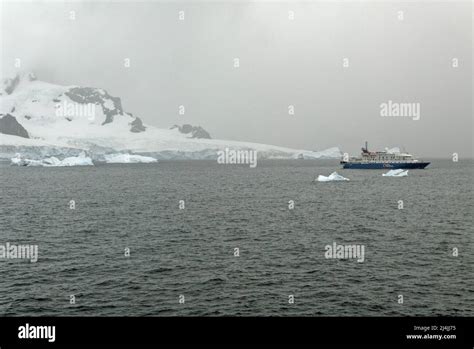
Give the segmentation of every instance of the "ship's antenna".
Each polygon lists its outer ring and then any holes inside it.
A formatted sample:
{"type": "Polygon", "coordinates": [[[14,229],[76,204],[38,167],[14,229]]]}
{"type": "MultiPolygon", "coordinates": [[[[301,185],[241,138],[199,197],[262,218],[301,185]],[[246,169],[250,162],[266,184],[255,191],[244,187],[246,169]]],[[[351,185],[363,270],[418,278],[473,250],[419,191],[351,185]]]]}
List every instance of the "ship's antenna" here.
{"type": "Polygon", "coordinates": [[[368,150],[368,143],[366,140],[365,144],[365,148],[367,152],[368,150]]]}

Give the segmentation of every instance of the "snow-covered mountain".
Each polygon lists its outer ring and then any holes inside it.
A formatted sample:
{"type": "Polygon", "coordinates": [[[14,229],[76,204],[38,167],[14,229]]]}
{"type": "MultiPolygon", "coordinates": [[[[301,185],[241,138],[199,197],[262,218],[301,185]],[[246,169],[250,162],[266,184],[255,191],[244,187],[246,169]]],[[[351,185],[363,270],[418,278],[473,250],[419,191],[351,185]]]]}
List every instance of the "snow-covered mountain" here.
{"type": "Polygon", "coordinates": [[[35,159],[54,156],[60,158],[78,155],[84,151],[94,159],[102,157],[106,154],[119,153],[126,153],[150,156],[159,159],[217,159],[217,152],[227,148],[235,150],[257,150],[259,158],[300,158],[307,159],[338,158],[342,155],[338,147],[320,151],[299,150],[263,144],[244,142],[210,139],[210,135],[202,128],[189,125],[178,126],[170,129],[164,129],[144,125],[141,119],[124,110],[120,98],[109,95],[106,90],[98,88],[56,85],[38,80],[33,73],[24,73],[0,82],[0,158],[12,158],[18,153],[26,155],[31,159],[35,159]]]}

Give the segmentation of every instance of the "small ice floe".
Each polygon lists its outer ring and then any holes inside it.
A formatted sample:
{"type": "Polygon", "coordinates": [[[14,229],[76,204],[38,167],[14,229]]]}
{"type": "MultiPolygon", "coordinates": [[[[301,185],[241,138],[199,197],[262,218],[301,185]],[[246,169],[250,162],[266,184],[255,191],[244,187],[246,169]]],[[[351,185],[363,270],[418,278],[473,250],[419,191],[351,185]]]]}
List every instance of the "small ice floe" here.
{"type": "Polygon", "coordinates": [[[153,163],[158,161],[155,158],[151,157],[138,155],[128,154],[127,153],[123,154],[118,153],[116,154],[108,154],[104,155],[105,161],[107,163],[141,163],[153,163]]]}
{"type": "Polygon", "coordinates": [[[61,161],[56,165],[52,165],[55,166],[92,166],[94,165],[91,158],[86,156],[85,152],[81,152],[78,157],[68,157],[61,161]]]}
{"type": "Polygon", "coordinates": [[[334,172],[327,176],[320,175],[317,177],[317,181],[321,182],[338,181],[349,181],[349,179],[344,177],[340,175],[336,172],[334,172]]]}
{"type": "Polygon", "coordinates": [[[396,170],[391,170],[386,173],[382,174],[382,176],[395,177],[403,177],[408,175],[408,170],[398,169],[394,169],[396,170]]]}
{"type": "Polygon", "coordinates": [[[16,156],[11,159],[11,165],[24,166],[31,166],[54,167],[58,167],[81,166],[92,166],[94,165],[91,158],[86,156],[85,152],[81,152],[78,156],[67,157],[61,160],[55,157],[51,157],[39,160],[34,160],[30,159],[22,158],[20,154],[16,154],[16,156]]]}
{"type": "Polygon", "coordinates": [[[22,155],[17,153],[16,155],[15,153],[15,157],[11,158],[11,165],[22,166],[27,166],[27,160],[22,158],[21,156],[22,155]]]}

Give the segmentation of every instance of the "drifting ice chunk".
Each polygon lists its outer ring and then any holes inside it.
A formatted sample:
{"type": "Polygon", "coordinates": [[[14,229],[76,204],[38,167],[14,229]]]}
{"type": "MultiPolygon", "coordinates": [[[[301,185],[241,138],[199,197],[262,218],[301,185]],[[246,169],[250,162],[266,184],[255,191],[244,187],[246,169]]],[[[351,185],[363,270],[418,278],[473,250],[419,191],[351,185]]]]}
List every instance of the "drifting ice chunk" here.
{"type": "Polygon", "coordinates": [[[106,154],[108,155],[104,155],[106,164],[107,163],[153,163],[158,161],[155,158],[151,157],[137,155],[127,154],[106,154]]]}
{"type": "Polygon", "coordinates": [[[15,156],[16,157],[11,158],[11,165],[24,166],[26,166],[25,160],[21,158],[21,155],[17,153],[15,156]]]}
{"type": "MultiPolygon", "coordinates": [[[[94,165],[91,158],[86,156],[86,155],[83,151],[79,156],[75,157],[68,157],[63,160],[58,163],[60,164],[51,165],[54,166],[92,166],[94,165]]],[[[48,159],[43,160],[44,161],[48,159]]]]}
{"type": "Polygon", "coordinates": [[[49,157],[51,158],[46,158],[40,161],[39,162],[43,164],[45,166],[59,166],[61,165],[61,161],[58,158],[54,157],[49,157]]]}
{"type": "Polygon", "coordinates": [[[349,179],[344,177],[340,175],[336,172],[334,172],[327,176],[319,175],[317,179],[317,181],[321,182],[338,181],[349,181],[349,179]]]}
{"type": "Polygon", "coordinates": [[[382,176],[396,177],[400,177],[407,176],[408,174],[408,170],[398,169],[394,169],[396,170],[391,170],[386,173],[382,174],[382,176]]]}
{"type": "Polygon", "coordinates": [[[16,156],[11,159],[11,164],[19,166],[32,166],[55,167],[80,166],[92,166],[94,165],[91,158],[86,156],[87,155],[83,152],[76,157],[68,157],[63,160],[62,161],[55,157],[46,158],[41,160],[36,160],[26,159],[22,158],[20,154],[16,154],[16,156]]]}
{"type": "Polygon", "coordinates": [[[22,158],[20,154],[15,154],[17,155],[13,158],[11,158],[11,165],[24,166],[43,166],[43,165],[42,161],[38,160],[34,160],[26,159],[22,158]]]}

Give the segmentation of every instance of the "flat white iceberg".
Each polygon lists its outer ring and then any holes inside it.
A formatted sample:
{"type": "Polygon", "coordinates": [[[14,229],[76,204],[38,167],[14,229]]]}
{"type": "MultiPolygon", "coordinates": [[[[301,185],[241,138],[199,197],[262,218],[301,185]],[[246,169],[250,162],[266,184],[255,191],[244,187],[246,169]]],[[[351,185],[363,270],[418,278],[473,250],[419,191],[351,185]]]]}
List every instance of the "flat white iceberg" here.
{"type": "Polygon", "coordinates": [[[334,172],[327,176],[320,175],[317,177],[317,181],[321,182],[338,181],[349,181],[349,179],[344,177],[340,175],[336,172],[334,172]]]}
{"type": "Polygon", "coordinates": [[[408,170],[398,169],[394,169],[396,170],[391,170],[386,173],[382,174],[382,176],[395,177],[403,177],[408,175],[408,170]]]}
{"type": "Polygon", "coordinates": [[[118,153],[120,154],[108,154],[104,155],[105,161],[107,163],[152,163],[157,162],[157,159],[156,159],[152,157],[144,156],[129,154],[122,154],[118,153]]]}
{"type": "Polygon", "coordinates": [[[65,159],[61,160],[55,157],[51,157],[39,160],[27,159],[18,154],[13,158],[11,160],[11,165],[24,166],[31,166],[54,167],[58,167],[81,166],[92,166],[94,165],[91,158],[86,156],[85,152],[81,152],[78,156],[66,157],[65,159]]]}

